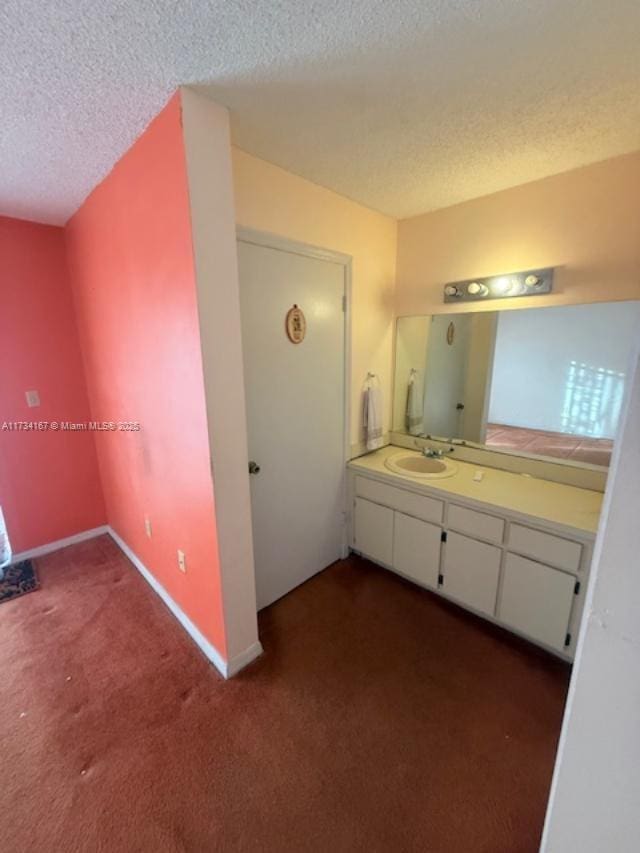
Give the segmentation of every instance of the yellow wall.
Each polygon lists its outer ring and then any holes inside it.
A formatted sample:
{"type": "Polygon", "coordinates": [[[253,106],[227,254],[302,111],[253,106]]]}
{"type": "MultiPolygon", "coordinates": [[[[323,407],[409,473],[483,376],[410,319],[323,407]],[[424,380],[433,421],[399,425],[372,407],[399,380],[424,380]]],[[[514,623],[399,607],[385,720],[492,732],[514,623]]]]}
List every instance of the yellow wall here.
{"type": "Polygon", "coordinates": [[[524,185],[428,214],[401,221],[398,226],[398,252],[395,308],[398,315],[475,310],[477,305],[468,303],[459,306],[443,305],[442,287],[447,282],[538,267],[557,266],[553,295],[482,303],[488,309],[525,307],[640,298],[640,151],[524,185]]]}
{"type": "Polygon", "coordinates": [[[640,151],[396,223],[392,218],[382,215],[234,147],[233,166],[237,224],[353,256],[351,439],[353,446],[361,441],[361,398],[365,376],[371,370],[379,375],[385,397],[386,429],[390,428],[394,316],[477,310],[489,310],[640,298],[640,151]],[[448,281],[546,266],[557,267],[553,295],[446,307],[442,300],[442,285],[448,281]]]}
{"type": "Polygon", "coordinates": [[[351,255],[353,260],[352,308],[351,405],[351,441],[354,445],[361,440],[361,400],[364,380],[369,370],[379,375],[385,399],[386,420],[385,429],[390,428],[393,319],[393,297],[396,257],[397,222],[273,165],[234,148],[233,159],[236,217],[238,225],[272,233],[305,243],[351,255]]]}

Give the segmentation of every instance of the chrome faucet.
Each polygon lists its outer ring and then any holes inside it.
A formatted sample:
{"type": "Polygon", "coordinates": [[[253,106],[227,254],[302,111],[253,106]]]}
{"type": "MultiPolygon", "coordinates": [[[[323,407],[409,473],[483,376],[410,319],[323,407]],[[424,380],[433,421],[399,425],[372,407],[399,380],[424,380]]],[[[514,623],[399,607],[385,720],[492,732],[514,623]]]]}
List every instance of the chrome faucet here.
{"type": "Polygon", "coordinates": [[[425,457],[429,458],[433,458],[440,459],[447,453],[453,453],[455,448],[451,447],[446,449],[436,449],[429,447],[422,447],[422,453],[425,457]]]}
{"type": "Polygon", "coordinates": [[[443,454],[443,450],[438,450],[428,447],[422,448],[422,453],[425,457],[430,458],[442,458],[443,454]]]}
{"type": "Polygon", "coordinates": [[[414,442],[415,447],[420,450],[423,455],[428,458],[442,458],[445,453],[454,453],[454,447],[450,447],[446,449],[435,449],[431,447],[425,446],[421,447],[420,443],[417,438],[414,442]]]}

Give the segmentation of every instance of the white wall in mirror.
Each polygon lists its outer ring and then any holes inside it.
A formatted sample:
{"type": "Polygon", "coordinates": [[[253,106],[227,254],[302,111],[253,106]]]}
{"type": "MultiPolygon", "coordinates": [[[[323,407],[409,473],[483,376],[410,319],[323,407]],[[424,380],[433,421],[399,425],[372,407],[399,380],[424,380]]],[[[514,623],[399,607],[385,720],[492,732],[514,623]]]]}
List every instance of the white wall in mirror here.
{"type": "Polygon", "coordinates": [[[631,337],[640,318],[640,306],[636,303],[607,303],[501,312],[498,318],[493,376],[488,419],[493,423],[599,438],[614,438],[621,409],[631,337]]]}

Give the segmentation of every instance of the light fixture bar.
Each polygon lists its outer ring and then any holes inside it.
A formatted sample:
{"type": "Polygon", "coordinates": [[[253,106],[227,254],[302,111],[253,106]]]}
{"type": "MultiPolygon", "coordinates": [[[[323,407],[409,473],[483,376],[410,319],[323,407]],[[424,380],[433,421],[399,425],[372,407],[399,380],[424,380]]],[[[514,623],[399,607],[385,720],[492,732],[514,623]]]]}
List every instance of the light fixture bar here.
{"type": "Polygon", "coordinates": [[[554,268],[545,268],[480,278],[476,278],[463,281],[448,283],[444,286],[444,303],[480,301],[546,294],[552,292],[554,268]]]}

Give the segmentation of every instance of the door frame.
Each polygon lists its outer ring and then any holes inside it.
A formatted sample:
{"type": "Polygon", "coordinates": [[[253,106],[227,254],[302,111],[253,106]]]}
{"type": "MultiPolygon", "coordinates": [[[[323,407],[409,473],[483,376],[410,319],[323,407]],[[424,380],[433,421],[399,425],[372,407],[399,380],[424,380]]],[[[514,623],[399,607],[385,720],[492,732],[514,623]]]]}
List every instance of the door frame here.
{"type": "Polygon", "coordinates": [[[342,480],[343,502],[343,530],[342,553],[343,558],[348,555],[347,492],[347,473],[346,466],[350,459],[351,445],[350,441],[351,429],[351,347],[352,325],[351,321],[352,303],[352,256],[347,254],[291,239],[272,233],[241,226],[236,226],[236,241],[334,263],[343,267],[344,287],[343,300],[343,330],[344,352],[343,379],[343,463],[342,480]]]}

